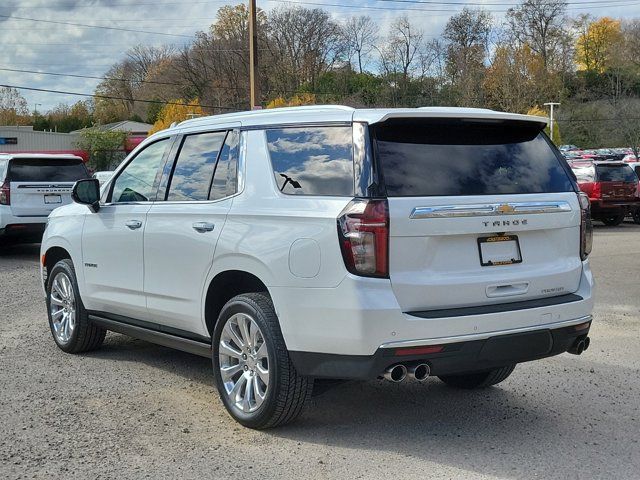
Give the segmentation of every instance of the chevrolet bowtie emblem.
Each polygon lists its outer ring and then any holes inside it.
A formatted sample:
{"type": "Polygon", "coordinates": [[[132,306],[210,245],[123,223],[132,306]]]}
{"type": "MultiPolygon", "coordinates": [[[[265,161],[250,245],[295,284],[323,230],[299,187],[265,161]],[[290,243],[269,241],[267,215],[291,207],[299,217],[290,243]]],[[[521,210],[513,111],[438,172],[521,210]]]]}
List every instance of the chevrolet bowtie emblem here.
{"type": "Polygon", "coordinates": [[[497,213],[504,214],[509,214],[514,213],[515,209],[511,205],[507,204],[501,204],[495,208],[495,212],[497,213]]]}

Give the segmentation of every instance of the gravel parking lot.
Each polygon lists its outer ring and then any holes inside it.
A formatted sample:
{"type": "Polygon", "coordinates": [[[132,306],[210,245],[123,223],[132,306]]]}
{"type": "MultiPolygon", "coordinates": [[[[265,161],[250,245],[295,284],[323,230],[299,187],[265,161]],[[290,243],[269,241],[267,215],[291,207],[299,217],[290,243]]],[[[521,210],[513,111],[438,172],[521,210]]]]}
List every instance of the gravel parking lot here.
{"type": "Polygon", "coordinates": [[[345,383],[316,397],[297,423],[277,430],[258,432],[242,428],[226,414],[213,385],[209,360],[110,333],[101,351],[73,357],[58,350],[50,337],[38,275],[38,245],[18,246],[0,250],[0,478],[27,478],[321,478],[640,478],[640,226],[625,224],[617,228],[596,227],[592,263],[598,287],[591,348],[579,358],[568,354],[519,366],[511,377],[497,387],[477,392],[454,391],[434,379],[423,384],[406,383],[398,385],[380,381],[345,383]]]}

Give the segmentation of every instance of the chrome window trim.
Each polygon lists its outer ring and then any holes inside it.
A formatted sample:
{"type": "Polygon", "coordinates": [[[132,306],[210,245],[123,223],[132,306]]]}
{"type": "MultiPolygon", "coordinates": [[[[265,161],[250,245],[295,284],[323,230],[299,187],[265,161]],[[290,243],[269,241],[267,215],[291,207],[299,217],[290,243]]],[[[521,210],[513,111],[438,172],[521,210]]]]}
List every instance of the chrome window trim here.
{"type": "Polygon", "coordinates": [[[568,327],[584,323],[593,319],[592,315],[586,315],[581,317],[569,320],[526,327],[488,332],[483,333],[425,339],[410,340],[386,343],[379,346],[380,349],[386,349],[446,344],[488,339],[496,336],[530,332],[538,330],[553,329],[568,327]]]}
{"type": "Polygon", "coordinates": [[[569,203],[565,201],[556,201],[554,202],[514,202],[483,204],[459,205],[441,205],[429,207],[417,207],[413,209],[410,215],[410,219],[439,218],[489,216],[558,213],[572,212],[572,209],[569,203]]]}

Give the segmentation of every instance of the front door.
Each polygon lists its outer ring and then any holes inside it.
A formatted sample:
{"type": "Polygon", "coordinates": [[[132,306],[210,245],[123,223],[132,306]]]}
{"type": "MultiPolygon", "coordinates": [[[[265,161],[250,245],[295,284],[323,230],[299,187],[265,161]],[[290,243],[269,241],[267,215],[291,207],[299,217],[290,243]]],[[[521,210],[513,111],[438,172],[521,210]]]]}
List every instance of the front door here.
{"type": "Polygon", "coordinates": [[[143,237],[146,226],[147,214],[155,198],[158,182],[170,140],[166,138],[150,144],[132,158],[124,169],[120,170],[111,184],[106,204],[102,206],[98,212],[86,215],[82,239],[83,265],[86,289],[83,298],[86,309],[140,319],[146,319],[147,315],[144,286],[143,237]]]}

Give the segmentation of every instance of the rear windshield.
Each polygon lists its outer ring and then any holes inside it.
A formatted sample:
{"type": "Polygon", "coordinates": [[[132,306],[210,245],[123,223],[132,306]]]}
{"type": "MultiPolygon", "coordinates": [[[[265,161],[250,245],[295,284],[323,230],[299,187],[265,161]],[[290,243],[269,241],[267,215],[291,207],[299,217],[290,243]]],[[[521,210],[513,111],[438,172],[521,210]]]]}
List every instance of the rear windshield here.
{"type": "Polygon", "coordinates": [[[635,183],[639,181],[635,173],[631,167],[627,165],[597,165],[596,170],[597,180],[601,182],[631,182],[635,183]]]}
{"type": "Polygon", "coordinates": [[[73,159],[52,159],[30,158],[28,159],[14,159],[10,162],[9,173],[9,180],[16,182],[29,182],[74,181],[90,177],[82,161],[73,159]]]}
{"type": "Polygon", "coordinates": [[[570,177],[537,126],[527,123],[502,122],[494,123],[471,121],[432,119],[424,120],[400,119],[373,126],[378,155],[388,196],[448,196],[537,193],[574,191],[570,177]]]}

